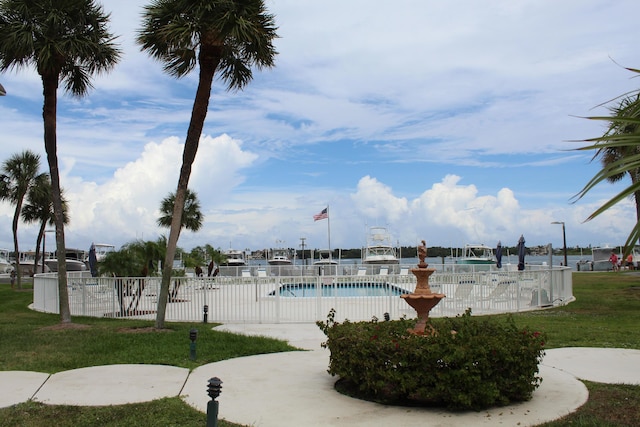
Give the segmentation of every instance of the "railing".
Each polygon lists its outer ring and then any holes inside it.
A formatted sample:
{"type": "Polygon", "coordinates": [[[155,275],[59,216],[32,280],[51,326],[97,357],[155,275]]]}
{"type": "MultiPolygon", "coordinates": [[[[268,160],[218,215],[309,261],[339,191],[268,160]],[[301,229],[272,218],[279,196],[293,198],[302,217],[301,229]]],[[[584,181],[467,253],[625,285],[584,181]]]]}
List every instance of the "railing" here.
{"type": "MultiPolygon", "coordinates": [[[[411,268],[415,268],[416,264],[392,264],[388,265],[378,264],[371,264],[365,265],[352,259],[352,262],[344,261],[340,263],[331,265],[298,264],[286,265],[262,265],[240,266],[219,266],[219,276],[229,277],[250,276],[317,276],[321,275],[344,276],[356,275],[363,271],[368,275],[377,275],[381,273],[394,274],[407,274],[411,268]]],[[[504,265],[500,270],[493,264],[460,264],[449,263],[445,264],[430,264],[428,268],[433,268],[438,272],[461,273],[488,272],[486,271],[497,272],[516,271],[518,267],[514,264],[504,265]]],[[[547,265],[527,265],[527,270],[549,269],[547,265]]]]}
{"type": "MultiPolygon", "coordinates": [[[[208,321],[225,323],[307,323],[325,319],[331,309],[336,310],[336,320],[369,320],[373,317],[383,318],[386,312],[392,319],[416,317],[416,312],[398,295],[413,292],[417,279],[411,274],[329,276],[259,276],[255,276],[175,277],[171,282],[165,320],[170,321],[202,321],[206,310],[208,321]]],[[[549,269],[499,272],[491,271],[468,273],[436,272],[429,278],[432,292],[444,293],[446,297],[431,312],[432,317],[455,316],[470,308],[474,314],[515,312],[565,304],[573,300],[571,270],[565,267],[556,267],[549,269]]],[[[70,275],[68,281],[69,304],[72,316],[155,319],[161,278],[157,277],[133,278],[92,277],[70,275]]],[[[59,313],[57,276],[51,273],[34,276],[34,310],[59,313]]]]}

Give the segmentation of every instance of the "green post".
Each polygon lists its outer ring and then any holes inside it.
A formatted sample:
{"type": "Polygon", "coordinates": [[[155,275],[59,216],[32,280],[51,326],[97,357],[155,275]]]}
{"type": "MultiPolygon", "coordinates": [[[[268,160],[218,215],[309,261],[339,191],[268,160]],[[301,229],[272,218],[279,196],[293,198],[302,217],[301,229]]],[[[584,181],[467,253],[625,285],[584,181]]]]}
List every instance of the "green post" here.
{"type": "Polygon", "coordinates": [[[214,400],[210,400],[207,405],[207,420],[206,427],[217,427],[218,423],[217,422],[218,416],[219,402],[214,400]]]}
{"type": "Polygon", "coordinates": [[[196,360],[196,347],[197,333],[197,329],[191,329],[189,334],[191,342],[190,345],[190,358],[193,362],[194,361],[196,360]]]}
{"type": "Polygon", "coordinates": [[[215,399],[220,395],[221,391],[221,387],[222,381],[218,377],[214,377],[208,380],[208,387],[207,391],[211,399],[207,405],[207,422],[206,427],[217,427],[217,423],[219,404],[215,399]]]}

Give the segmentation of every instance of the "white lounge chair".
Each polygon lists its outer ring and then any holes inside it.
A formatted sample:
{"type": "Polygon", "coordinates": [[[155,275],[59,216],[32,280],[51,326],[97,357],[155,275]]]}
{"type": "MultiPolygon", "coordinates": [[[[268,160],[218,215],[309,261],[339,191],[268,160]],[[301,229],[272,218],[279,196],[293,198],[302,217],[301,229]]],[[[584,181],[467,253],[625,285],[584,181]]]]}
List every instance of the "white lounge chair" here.
{"type": "Polygon", "coordinates": [[[516,285],[516,280],[505,280],[499,282],[496,286],[491,292],[486,299],[492,301],[502,299],[504,299],[506,295],[505,295],[509,290],[512,285],[516,285]]]}
{"type": "Polygon", "coordinates": [[[464,300],[468,298],[471,294],[475,286],[476,282],[473,280],[460,280],[454,294],[454,300],[464,300]]]}

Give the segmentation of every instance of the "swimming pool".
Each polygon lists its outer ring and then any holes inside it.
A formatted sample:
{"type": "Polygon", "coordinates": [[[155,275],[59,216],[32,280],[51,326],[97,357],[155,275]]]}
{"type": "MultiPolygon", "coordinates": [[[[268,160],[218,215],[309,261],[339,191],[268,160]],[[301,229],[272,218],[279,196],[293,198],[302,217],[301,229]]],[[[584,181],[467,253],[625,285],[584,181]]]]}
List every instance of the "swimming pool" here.
{"type": "Polygon", "coordinates": [[[286,284],[282,285],[276,290],[270,292],[268,296],[275,296],[277,291],[280,297],[318,297],[318,291],[321,297],[374,297],[395,296],[410,293],[410,291],[388,283],[364,283],[352,283],[322,284],[320,290],[316,289],[316,283],[308,283],[286,284]]]}

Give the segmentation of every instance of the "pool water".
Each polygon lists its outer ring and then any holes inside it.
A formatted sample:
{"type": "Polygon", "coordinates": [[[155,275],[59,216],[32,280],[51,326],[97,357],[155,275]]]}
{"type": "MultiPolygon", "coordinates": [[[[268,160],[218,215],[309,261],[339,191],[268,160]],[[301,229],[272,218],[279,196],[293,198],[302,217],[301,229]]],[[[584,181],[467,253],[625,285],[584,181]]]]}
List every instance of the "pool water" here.
{"type": "Polygon", "coordinates": [[[320,296],[316,288],[316,284],[287,284],[283,285],[277,290],[272,291],[269,295],[274,296],[277,291],[280,297],[315,297],[319,296],[326,297],[371,297],[398,296],[411,292],[397,286],[386,283],[342,283],[340,284],[331,284],[321,285],[320,296]]]}

